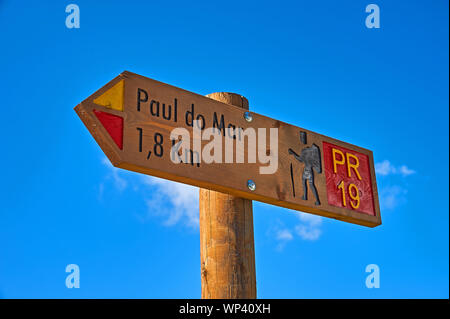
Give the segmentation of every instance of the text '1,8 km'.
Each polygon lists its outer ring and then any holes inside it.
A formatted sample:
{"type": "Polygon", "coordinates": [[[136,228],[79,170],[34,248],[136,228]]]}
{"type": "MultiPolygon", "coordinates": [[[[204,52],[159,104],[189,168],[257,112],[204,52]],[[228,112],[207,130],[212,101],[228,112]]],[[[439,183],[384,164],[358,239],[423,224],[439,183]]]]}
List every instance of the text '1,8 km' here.
{"type": "Polygon", "coordinates": [[[371,151],[294,126],[160,82],[125,71],[77,106],[75,110],[113,165],[117,167],[217,191],[249,199],[371,227],[381,225],[381,220],[374,168],[373,155],[371,151]]]}

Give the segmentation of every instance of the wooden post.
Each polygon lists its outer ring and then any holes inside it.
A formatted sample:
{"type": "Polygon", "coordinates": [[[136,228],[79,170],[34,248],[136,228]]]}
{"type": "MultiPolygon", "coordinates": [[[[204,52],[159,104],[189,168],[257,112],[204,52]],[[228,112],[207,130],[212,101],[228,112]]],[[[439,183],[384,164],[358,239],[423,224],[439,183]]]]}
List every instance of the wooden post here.
{"type": "MultiPolygon", "coordinates": [[[[253,201],[206,189],[200,189],[200,198],[199,202],[200,216],[201,275],[202,298],[209,299],[256,299],[256,282],[252,202],[253,201]]],[[[239,94],[220,92],[206,95],[210,98],[239,107],[249,109],[248,100],[239,94]]]]}

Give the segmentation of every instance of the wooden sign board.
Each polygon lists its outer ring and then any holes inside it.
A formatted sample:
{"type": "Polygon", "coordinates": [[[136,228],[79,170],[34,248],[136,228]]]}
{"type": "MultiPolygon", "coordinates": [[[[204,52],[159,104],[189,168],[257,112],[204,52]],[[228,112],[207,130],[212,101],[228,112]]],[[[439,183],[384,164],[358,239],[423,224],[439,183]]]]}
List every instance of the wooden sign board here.
{"type": "MultiPolygon", "coordinates": [[[[113,165],[117,167],[230,194],[249,199],[371,227],[381,225],[381,220],[372,152],[368,150],[294,126],[230,105],[163,83],[125,71],[74,108],[77,113],[113,165]],[[209,141],[194,138],[194,128],[202,133],[212,128],[221,134],[222,142],[235,147],[231,163],[225,161],[208,163],[198,159],[209,141]],[[178,148],[181,137],[170,139],[175,128],[185,128],[192,139],[189,148],[178,148]],[[253,128],[257,135],[265,144],[249,145],[249,135],[242,134],[247,128],[253,128]],[[252,147],[267,157],[264,164],[257,155],[256,163],[248,162],[249,155],[254,154],[252,147]],[[277,162],[274,173],[262,174],[261,168],[277,162]],[[238,151],[245,154],[245,163],[236,163],[238,151]],[[200,155],[193,146],[195,140],[201,142],[200,155]],[[261,128],[266,128],[266,135],[259,134],[261,128]],[[277,130],[277,136],[269,135],[277,130]],[[277,141],[277,148],[272,147],[277,141]]],[[[227,156],[224,151],[219,158],[227,156]]],[[[210,154],[217,154],[215,149],[210,154]]]]}

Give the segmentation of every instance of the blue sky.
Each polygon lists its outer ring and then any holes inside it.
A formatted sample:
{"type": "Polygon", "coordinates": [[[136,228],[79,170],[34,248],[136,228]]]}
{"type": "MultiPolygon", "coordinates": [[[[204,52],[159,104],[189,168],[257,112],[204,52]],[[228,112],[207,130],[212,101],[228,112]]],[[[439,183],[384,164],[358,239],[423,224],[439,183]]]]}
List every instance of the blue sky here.
{"type": "Polygon", "coordinates": [[[237,92],[248,98],[252,111],[373,150],[375,158],[383,224],[373,229],[313,216],[254,202],[254,223],[258,298],[448,298],[449,250],[449,208],[448,1],[377,1],[381,14],[381,29],[365,28],[367,1],[226,1],[184,1],[176,3],[159,1],[53,1],[27,2],[0,0],[0,83],[4,121],[0,127],[4,145],[0,159],[2,169],[0,226],[0,298],[200,298],[200,266],[197,189],[112,168],[99,148],[73,110],[76,105],[121,72],[127,70],[201,94],[222,91],[237,92]],[[80,7],[80,29],[67,29],[65,7],[74,2],[80,7]],[[80,289],[68,289],[65,285],[67,264],[77,264],[80,268],[80,289]],[[365,285],[367,264],[377,264],[380,269],[380,289],[368,289],[365,285]],[[164,206],[154,204],[163,198],[164,206]]]}

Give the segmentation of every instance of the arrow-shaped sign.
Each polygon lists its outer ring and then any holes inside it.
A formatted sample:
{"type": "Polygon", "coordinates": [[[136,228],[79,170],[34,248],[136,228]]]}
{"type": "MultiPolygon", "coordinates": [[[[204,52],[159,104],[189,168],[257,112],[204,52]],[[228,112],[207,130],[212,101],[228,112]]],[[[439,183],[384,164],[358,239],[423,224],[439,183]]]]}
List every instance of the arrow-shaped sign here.
{"type": "Polygon", "coordinates": [[[76,112],[114,166],[142,173],[231,194],[237,196],[371,227],[381,225],[381,220],[372,152],[368,150],[297,127],[163,83],[125,71],[76,107],[76,112]]]}

